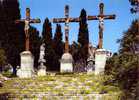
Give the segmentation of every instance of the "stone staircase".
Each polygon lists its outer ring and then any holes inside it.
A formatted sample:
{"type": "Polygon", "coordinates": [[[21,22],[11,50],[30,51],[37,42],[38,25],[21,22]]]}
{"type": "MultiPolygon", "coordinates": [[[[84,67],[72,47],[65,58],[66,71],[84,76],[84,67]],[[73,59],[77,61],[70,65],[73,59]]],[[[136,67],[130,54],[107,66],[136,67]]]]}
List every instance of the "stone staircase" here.
{"type": "Polygon", "coordinates": [[[118,87],[110,85],[105,85],[103,84],[105,80],[109,79],[108,78],[101,75],[96,76],[92,74],[90,75],[85,74],[87,73],[82,73],[80,74],[74,74],[56,75],[48,75],[44,77],[38,77],[22,79],[18,78],[13,78],[4,82],[4,86],[1,88],[0,89],[0,100],[3,99],[9,99],[13,100],[14,99],[18,100],[22,99],[29,100],[27,99],[36,100],[119,100],[122,92],[120,90],[118,87]]]}

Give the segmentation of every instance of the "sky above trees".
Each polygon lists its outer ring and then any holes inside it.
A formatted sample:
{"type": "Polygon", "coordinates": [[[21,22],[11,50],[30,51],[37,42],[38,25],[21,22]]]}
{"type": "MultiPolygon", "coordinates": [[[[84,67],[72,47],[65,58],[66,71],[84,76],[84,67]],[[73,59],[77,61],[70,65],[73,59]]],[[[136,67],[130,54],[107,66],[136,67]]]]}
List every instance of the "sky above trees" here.
{"type": "MultiPolygon", "coordinates": [[[[67,3],[70,7],[70,14],[69,12],[70,17],[79,17],[81,9],[85,9],[87,13],[87,15],[97,15],[99,12],[99,8],[98,6],[100,2],[103,2],[105,4],[104,13],[107,14],[116,14],[116,19],[114,20],[105,20],[104,23],[105,26],[104,31],[104,43],[103,47],[108,50],[110,50],[113,52],[117,52],[119,47],[119,44],[116,43],[117,39],[121,38],[123,32],[127,30],[131,24],[132,20],[134,20],[139,15],[131,14],[130,12],[130,8],[131,6],[128,0],[19,0],[21,13],[21,17],[24,18],[25,16],[25,8],[28,7],[31,9],[31,16],[32,18],[36,18],[37,17],[41,19],[41,24],[36,25],[32,25],[35,26],[40,32],[41,33],[42,32],[43,24],[46,17],[47,17],[51,20],[53,18],[65,17],[64,16],[64,7],[67,3]]],[[[89,35],[89,39],[91,43],[95,46],[98,44],[98,21],[88,21],[89,35]]],[[[70,27],[69,38],[71,44],[72,42],[73,41],[77,41],[79,28],[79,23],[72,23],[71,22],[70,27]]],[[[52,24],[53,32],[54,35],[56,24],[52,24]]],[[[63,34],[64,32],[64,24],[62,24],[62,28],[63,34]]],[[[64,38],[64,34],[63,35],[64,38]]]]}

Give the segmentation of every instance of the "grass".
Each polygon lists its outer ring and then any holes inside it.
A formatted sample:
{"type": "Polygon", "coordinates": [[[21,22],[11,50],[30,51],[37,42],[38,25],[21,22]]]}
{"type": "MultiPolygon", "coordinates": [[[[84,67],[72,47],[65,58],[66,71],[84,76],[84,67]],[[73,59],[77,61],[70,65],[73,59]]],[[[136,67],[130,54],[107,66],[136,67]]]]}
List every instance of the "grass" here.
{"type": "MultiPolygon", "coordinates": [[[[44,77],[28,78],[21,79],[19,78],[11,78],[11,79],[4,82],[4,86],[1,88],[0,89],[0,94],[8,93],[13,96],[17,98],[21,97],[22,98],[29,97],[33,98],[37,98],[39,94],[43,97],[47,97],[46,95],[52,96],[53,98],[53,95],[57,96],[61,96],[63,97],[67,95],[74,96],[80,95],[85,97],[86,95],[93,94],[91,95],[96,94],[105,93],[113,96],[105,96],[102,98],[112,98],[108,100],[120,100],[118,99],[114,99],[114,96],[119,97],[121,94],[122,93],[118,87],[110,85],[103,85],[103,83],[104,81],[109,79],[108,77],[101,75],[96,76],[92,74],[90,75],[88,75],[84,73],[85,74],[59,74],[55,76],[52,76],[48,75],[44,77]]],[[[94,96],[91,97],[94,98],[94,96]]],[[[106,100],[108,99],[103,99],[106,100]]]]}

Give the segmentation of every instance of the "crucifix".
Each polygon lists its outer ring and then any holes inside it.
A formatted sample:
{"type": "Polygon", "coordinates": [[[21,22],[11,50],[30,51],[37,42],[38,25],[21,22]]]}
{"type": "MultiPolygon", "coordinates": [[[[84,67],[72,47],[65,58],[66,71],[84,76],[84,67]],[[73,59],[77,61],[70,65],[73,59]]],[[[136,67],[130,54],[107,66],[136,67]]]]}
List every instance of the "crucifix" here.
{"type": "Polygon", "coordinates": [[[100,3],[99,8],[99,15],[95,16],[88,16],[88,20],[99,20],[99,38],[98,49],[102,49],[103,47],[103,37],[104,23],[104,19],[115,19],[116,15],[104,15],[104,10],[103,12],[104,8],[104,4],[102,3],[100,3]]]}
{"type": "Polygon", "coordinates": [[[17,23],[24,22],[25,24],[24,28],[25,34],[25,50],[28,51],[29,51],[29,32],[30,24],[35,23],[40,23],[41,22],[40,19],[31,19],[30,16],[30,9],[28,8],[26,8],[26,18],[24,19],[16,20],[15,23],[17,23]]]}
{"type": "Polygon", "coordinates": [[[69,15],[69,7],[67,4],[65,7],[65,18],[53,18],[53,23],[65,23],[65,51],[66,53],[69,52],[69,38],[68,40],[69,36],[69,23],[72,22],[79,22],[75,20],[77,19],[74,20],[74,18],[70,18],[69,15]]]}

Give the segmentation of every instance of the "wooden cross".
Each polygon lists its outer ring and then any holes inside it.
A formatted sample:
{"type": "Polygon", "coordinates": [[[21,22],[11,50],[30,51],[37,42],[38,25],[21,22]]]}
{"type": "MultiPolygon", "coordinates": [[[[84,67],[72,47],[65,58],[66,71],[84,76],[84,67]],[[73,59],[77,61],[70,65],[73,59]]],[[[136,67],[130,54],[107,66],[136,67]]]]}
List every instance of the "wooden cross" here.
{"type": "Polygon", "coordinates": [[[116,15],[104,15],[104,10],[103,12],[104,8],[104,4],[102,3],[100,3],[99,8],[100,12],[99,10],[99,15],[95,16],[88,16],[88,20],[99,20],[99,38],[98,49],[102,49],[103,47],[103,37],[104,23],[104,19],[115,19],[116,17],[116,15]]]}
{"type": "Polygon", "coordinates": [[[73,20],[75,18],[70,18],[69,15],[69,7],[67,4],[65,7],[65,18],[53,18],[53,23],[65,23],[65,52],[69,52],[69,38],[68,40],[69,36],[69,23],[72,22],[80,22],[75,20],[77,19],[73,20]]]}
{"type": "Polygon", "coordinates": [[[24,19],[16,20],[15,23],[17,23],[24,22],[25,24],[24,28],[25,34],[25,50],[28,51],[29,51],[29,32],[30,24],[33,23],[40,23],[41,22],[40,19],[31,19],[30,16],[30,9],[28,8],[26,8],[26,18],[24,19]]]}

